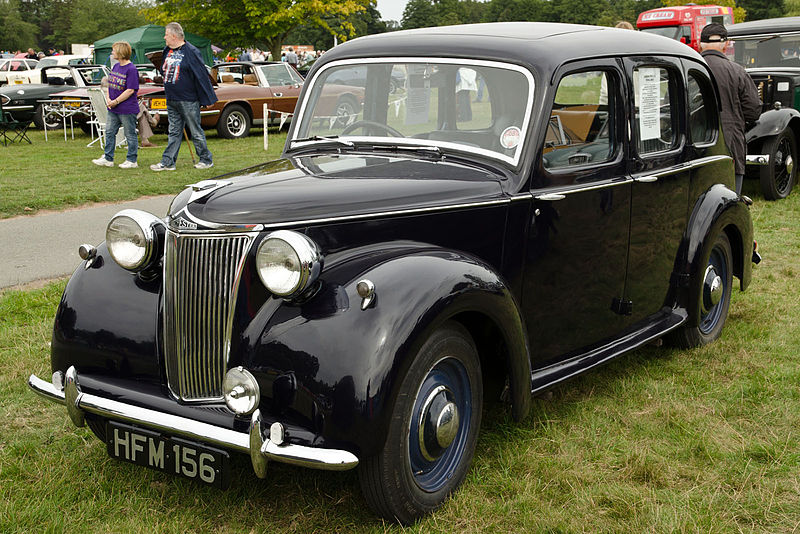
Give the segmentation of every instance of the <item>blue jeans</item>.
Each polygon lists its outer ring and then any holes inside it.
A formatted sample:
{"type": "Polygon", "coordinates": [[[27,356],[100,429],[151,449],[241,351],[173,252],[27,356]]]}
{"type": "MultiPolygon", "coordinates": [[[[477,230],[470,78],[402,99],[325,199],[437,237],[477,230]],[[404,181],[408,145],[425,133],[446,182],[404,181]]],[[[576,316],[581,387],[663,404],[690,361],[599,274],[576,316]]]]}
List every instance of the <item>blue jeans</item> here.
{"type": "Polygon", "coordinates": [[[212,164],[212,155],[208,149],[205,136],[201,124],[200,106],[198,102],[167,100],[167,108],[169,124],[168,135],[168,143],[161,160],[162,166],[173,167],[176,161],[183,137],[183,128],[188,126],[188,133],[191,137],[200,161],[207,164],[212,164]]]}
{"type": "Polygon", "coordinates": [[[106,121],[105,140],[105,159],[109,161],[114,161],[114,156],[117,133],[120,127],[123,126],[126,140],[128,145],[127,160],[134,163],[137,161],[138,145],[138,141],[136,127],[136,114],[117,114],[110,110],[106,121]]]}

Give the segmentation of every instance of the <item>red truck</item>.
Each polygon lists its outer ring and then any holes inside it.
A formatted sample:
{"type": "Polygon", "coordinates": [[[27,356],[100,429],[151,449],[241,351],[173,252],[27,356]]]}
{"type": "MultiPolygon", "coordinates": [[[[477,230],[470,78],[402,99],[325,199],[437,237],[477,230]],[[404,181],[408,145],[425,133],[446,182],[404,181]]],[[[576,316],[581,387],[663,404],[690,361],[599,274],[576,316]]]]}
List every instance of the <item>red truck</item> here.
{"type": "Polygon", "coordinates": [[[714,5],[702,5],[688,4],[684,6],[657,8],[640,13],[637,22],[637,28],[642,31],[668,37],[682,42],[699,51],[700,34],[704,26],[711,23],[719,23],[725,25],[733,24],[733,8],[714,5]]]}

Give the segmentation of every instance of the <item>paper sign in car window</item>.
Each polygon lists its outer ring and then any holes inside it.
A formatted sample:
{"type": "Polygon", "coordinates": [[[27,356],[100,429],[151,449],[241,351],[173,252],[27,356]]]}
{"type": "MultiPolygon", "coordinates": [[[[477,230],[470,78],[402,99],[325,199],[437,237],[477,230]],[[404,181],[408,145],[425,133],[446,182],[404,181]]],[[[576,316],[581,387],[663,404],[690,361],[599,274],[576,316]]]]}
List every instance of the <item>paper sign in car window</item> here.
{"type": "Polygon", "coordinates": [[[408,88],[406,100],[406,108],[405,125],[411,125],[426,124],[429,120],[431,91],[430,84],[430,78],[426,65],[414,65],[412,64],[408,66],[409,79],[408,77],[408,88]]]}
{"type": "Polygon", "coordinates": [[[660,116],[660,73],[658,68],[642,68],[637,70],[639,84],[638,91],[640,140],[647,140],[659,138],[661,133],[660,116]]]}

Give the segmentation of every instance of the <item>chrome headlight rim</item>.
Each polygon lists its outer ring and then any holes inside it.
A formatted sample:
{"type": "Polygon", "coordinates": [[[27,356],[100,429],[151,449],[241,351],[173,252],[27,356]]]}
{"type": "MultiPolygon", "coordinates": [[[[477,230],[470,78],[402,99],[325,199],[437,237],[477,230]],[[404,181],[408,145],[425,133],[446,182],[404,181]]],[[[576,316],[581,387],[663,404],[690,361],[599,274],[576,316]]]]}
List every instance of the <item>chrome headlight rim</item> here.
{"type": "Polygon", "coordinates": [[[260,279],[266,288],[273,294],[282,298],[291,298],[301,294],[305,291],[316,281],[322,268],[322,256],[316,243],[305,235],[291,230],[277,230],[266,235],[259,245],[256,254],[256,269],[260,279]],[[281,291],[271,286],[270,281],[265,279],[260,262],[262,249],[272,240],[281,240],[289,246],[297,257],[300,266],[299,278],[296,284],[287,291],[281,291]]]}
{"type": "Polygon", "coordinates": [[[159,248],[157,227],[164,226],[163,221],[153,214],[141,210],[131,209],[124,209],[115,214],[110,220],[106,229],[106,244],[110,255],[119,266],[131,272],[139,272],[151,267],[156,257],[156,252],[159,248]],[[144,253],[140,259],[133,263],[128,263],[123,261],[114,254],[113,246],[108,234],[112,224],[119,218],[127,218],[131,220],[138,226],[144,237],[144,253]]]}
{"type": "Polygon", "coordinates": [[[239,416],[249,415],[258,408],[261,400],[261,395],[259,383],[253,374],[242,366],[238,366],[232,368],[227,371],[223,380],[223,398],[229,410],[239,416]]]}

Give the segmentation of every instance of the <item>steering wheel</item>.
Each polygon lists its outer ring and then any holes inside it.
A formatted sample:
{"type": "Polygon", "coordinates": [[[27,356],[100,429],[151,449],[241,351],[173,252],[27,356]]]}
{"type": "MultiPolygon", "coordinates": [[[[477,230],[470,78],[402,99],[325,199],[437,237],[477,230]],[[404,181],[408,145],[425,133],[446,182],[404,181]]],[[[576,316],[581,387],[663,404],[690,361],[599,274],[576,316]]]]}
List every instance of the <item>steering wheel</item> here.
{"type": "Polygon", "coordinates": [[[369,120],[359,120],[345,127],[339,135],[343,135],[347,134],[361,127],[369,126],[371,127],[375,127],[395,137],[405,137],[405,135],[392,127],[385,124],[369,120]]]}

